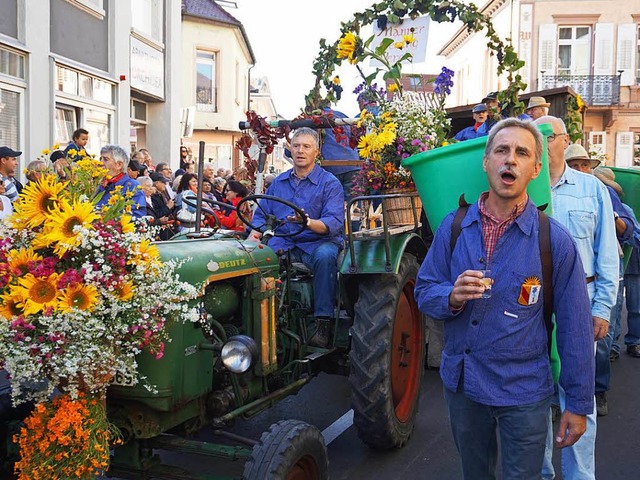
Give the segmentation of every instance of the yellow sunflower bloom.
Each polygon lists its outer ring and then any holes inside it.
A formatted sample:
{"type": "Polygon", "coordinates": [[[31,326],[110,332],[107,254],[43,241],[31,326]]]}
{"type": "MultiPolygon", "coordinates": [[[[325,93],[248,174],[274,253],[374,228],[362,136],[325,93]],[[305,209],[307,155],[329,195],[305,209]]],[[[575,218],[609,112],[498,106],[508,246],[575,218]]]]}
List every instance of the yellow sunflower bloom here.
{"type": "Polygon", "coordinates": [[[402,50],[405,47],[405,43],[403,42],[395,42],[394,45],[395,48],[398,49],[402,50]]]}
{"type": "Polygon", "coordinates": [[[357,59],[355,53],[358,42],[358,37],[354,34],[350,32],[346,32],[340,40],[336,51],[336,55],[338,59],[345,58],[352,64],[357,64],[357,59]]]}
{"type": "Polygon", "coordinates": [[[81,226],[85,228],[91,228],[94,221],[99,219],[99,215],[94,211],[93,204],[89,202],[77,201],[71,204],[65,200],[60,202],[60,208],[51,211],[49,218],[46,223],[42,235],[49,244],[57,243],[54,250],[57,255],[61,256],[80,243],[80,234],[73,229],[77,226],[81,226]]]}
{"type": "Polygon", "coordinates": [[[16,305],[23,309],[25,316],[37,313],[49,307],[55,307],[56,301],[58,294],[57,283],[59,275],[55,273],[47,277],[36,277],[30,273],[19,279],[19,285],[11,287],[9,295],[13,297],[18,297],[22,300],[16,305]]]}
{"type": "Polygon", "coordinates": [[[45,149],[41,151],[42,155],[48,155],[52,152],[48,149],[45,149]]]}
{"type": "Polygon", "coordinates": [[[77,155],[79,153],[74,149],[72,148],[67,151],[67,155],[73,157],[77,155]]]}
{"type": "Polygon", "coordinates": [[[98,303],[98,290],[92,285],[86,285],[78,284],[72,287],[69,287],[62,291],[58,298],[57,307],[58,310],[64,312],[69,312],[73,309],[92,311],[98,303]]]}
{"type": "Polygon", "coordinates": [[[135,230],[135,225],[132,220],[132,217],[129,215],[125,215],[123,214],[120,220],[121,225],[123,233],[133,233],[135,230]]]}
{"type": "Polygon", "coordinates": [[[127,301],[133,298],[134,290],[134,285],[130,282],[126,282],[119,284],[116,288],[115,294],[120,301],[127,301]]]}
{"type": "Polygon", "coordinates": [[[8,262],[11,272],[19,271],[21,275],[27,273],[28,271],[29,262],[41,260],[43,257],[35,252],[32,248],[25,249],[25,248],[15,250],[11,250],[8,255],[8,262]]]}
{"type": "Polygon", "coordinates": [[[60,200],[60,193],[65,187],[64,182],[59,182],[55,174],[45,174],[40,179],[25,186],[21,194],[21,200],[14,205],[15,211],[12,217],[12,227],[19,228],[24,225],[28,227],[37,227],[45,222],[49,214],[50,210],[56,207],[60,200]]]}
{"type": "Polygon", "coordinates": [[[407,46],[415,42],[416,40],[416,38],[412,35],[408,34],[410,35],[403,35],[403,39],[407,46]]]}
{"type": "Polygon", "coordinates": [[[151,244],[151,240],[146,239],[139,242],[137,250],[138,256],[148,261],[152,260],[156,260],[160,258],[159,252],[156,246],[151,244]]]}
{"type": "Polygon", "coordinates": [[[398,86],[396,83],[392,83],[387,87],[387,91],[392,93],[398,91],[398,86]]]}
{"type": "Polygon", "coordinates": [[[0,306],[0,317],[10,321],[13,318],[23,314],[24,312],[22,308],[19,305],[23,303],[23,298],[18,296],[9,294],[4,295],[0,296],[1,301],[0,306]]]}
{"type": "Polygon", "coordinates": [[[375,151],[375,141],[376,133],[369,133],[362,136],[358,143],[358,149],[359,153],[362,158],[373,158],[377,151],[375,151]]]}

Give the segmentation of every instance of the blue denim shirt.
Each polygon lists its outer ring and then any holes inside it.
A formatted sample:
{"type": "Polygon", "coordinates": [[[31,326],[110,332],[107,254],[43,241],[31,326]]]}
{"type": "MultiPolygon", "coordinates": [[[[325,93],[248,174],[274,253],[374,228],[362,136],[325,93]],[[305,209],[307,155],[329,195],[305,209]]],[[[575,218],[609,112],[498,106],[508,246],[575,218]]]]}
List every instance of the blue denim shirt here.
{"type": "MultiPolygon", "coordinates": [[[[469,126],[458,132],[454,137],[455,139],[459,141],[463,141],[476,138],[479,136],[477,130],[474,130],[474,126],[469,126]]],[[[481,124],[478,128],[478,130],[479,130],[482,125],[481,124]]]]}
{"type": "MultiPolygon", "coordinates": [[[[321,244],[329,241],[342,246],[344,223],[344,193],[341,185],[335,176],[322,169],[319,165],[315,165],[309,175],[302,180],[295,177],[293,168],[276,177],[265,194],[278,197],[288,201],[304,210],[310,218],[322,221],[330,231],[324,235],[315,233],[306,228],[301,234],[290,237],[275,237],[270,240],[268,245],[276,251],[280,249],[287,250],[295,246],[310,254],[321,244]]],[[[292,209],[280,203],[265,200],[261,200],[260,205],[255,211],[252,224],[258,226],[264,224],[264,211],[281,219],[294,214],[292,209]]],[[[277,233],[286,233],[298,230],[301,225],[293,224],[287,224],[277,229],[277,233]]]]}
{"type": "Polygon", "coordinates": [[[582,173],[565,166],[565,171],[556,185],[552,186],[553,217],[569,230],[575,241],[582,260],[584,270],[587,277],[596,276],[595,281],[589,284],[592,315],[609,321],[612,309],[615,304],[619,280],[620,263],[613,211],[611,200],[604,184],[594,176],[582,173]]]}
{"type": "Polygon", "coordinates": [[[136,218],[141,218],[146,216],[146,197],[138,182],[130,177],[126,173],[119,180],[104,187],[101,184],[98,188],[97,193],[105,192],[101,199],[97,202],[96,206],[100,207],[104,204],[107,204],[112,192],[117,185],[123,187],[124,192],[130,191],[134,191],[132,199],[133,201],[131,215],[136,218]]]}
{"type": "MultiPolygon", "coordinates": [[[[529,200],[524,211],[507,229],[498,241],[490,265],[484,266],[485,251],[480,216],[477,203],[471,206],[461,225],[462,229],[453,253],[449,250],[453,213],[447,216],[437,231],[432,245],[419,271],[415,291],[416,300],[421,311],[444,322],[444,346],[440,371],[445,386],[455,392],[461,386],[467,398],[485,405],[506,406],[530,404],[551,395],[554,390],[547,345],[547,336],[543,315],[543,291],[534,305],[521,305],[518,300],[525,281],[534,277],[543,282],[538,240],[539,222],[535,205],[529,200]],[[494,281],[491,298],[469,301],[459,313],[451,313],[448,299],[456,279],[465,270],[490,268],[494,281]]],[[[554,310],[556,314],[558,347],[563,366],[560,381],[567,393],[567,408],[578,415],[593,412],[594,381],[593,327],[584,273],[575,245],[567,231],[551,218],[551,244],[553,263],[554,310]]]]}

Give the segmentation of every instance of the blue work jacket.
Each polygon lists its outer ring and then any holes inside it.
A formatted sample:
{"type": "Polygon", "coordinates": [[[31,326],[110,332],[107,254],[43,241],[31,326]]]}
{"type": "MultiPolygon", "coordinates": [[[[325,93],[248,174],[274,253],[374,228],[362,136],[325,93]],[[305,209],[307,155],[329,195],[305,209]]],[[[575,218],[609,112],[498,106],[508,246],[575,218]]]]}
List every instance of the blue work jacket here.
{"type": "MultiPolygon", "coordinates": [[[[440,371],[444,386],[452,391],[463,391],[468,398],[484,405],[507,406],[530,404],[552,395],[554,388],[548,352],[547,337],[543,314],[542,269],[538,243],[539,221],[535,205],[529,200],[524,211],[506,230],[497,243],[489,266],[483,264],[486,256],[478,204],[471,205],[461,225],[462,229],[453,252],[449,251],[453,213],[446,217],[437,231],[432,245],[420,269],[414,295],[421,311],[444,322],[444,346],[440,371]],[[479,270],[490,269],[494,281],[491,298],[468,301],[461,311],[453,313],[449,307],[449,295],[458,276],[467,269],[479,270]],[[537,284],[536,302],[528,289],[537,284]]],[[[554,301],[557,326],[558,348],[563,365],[560,382],[567,392],[567,409],[577,414],[587,414],[593,412],[594,380],[593,328],[584,272],[576,247],[570,235],[558,222],[550,219],[554,301]]]]}
{"type": "MultiPolygon", "coordinates": [[[[344,218],[344,195],[342,186],[335,176],[324,170],[317,164],[305,179],[296,179],[293,168],[284,172],[277,177],[266,191],[266,195],[272,195],[288,201],[304,210],[310,218],[322,221],[330,231],[322,236],[306,228],[301,234],[290,237],[274,237],[269,242],[269,246],[276,250],[280,249],[287,250],[297,246],[310,255],[322,243],[331,242],[341,246],[343,242],[344,218]]],[[[262,226],[265,222],[265,212],[274,215],[280,220],[295,214],[293,210],[281,203],[262,199],[255,211],[252,222],[253,226],[262,226]]],[[[300,229],[300,225],[288,223],[277,229],[278,233],[288,233],[300,229]]]]}

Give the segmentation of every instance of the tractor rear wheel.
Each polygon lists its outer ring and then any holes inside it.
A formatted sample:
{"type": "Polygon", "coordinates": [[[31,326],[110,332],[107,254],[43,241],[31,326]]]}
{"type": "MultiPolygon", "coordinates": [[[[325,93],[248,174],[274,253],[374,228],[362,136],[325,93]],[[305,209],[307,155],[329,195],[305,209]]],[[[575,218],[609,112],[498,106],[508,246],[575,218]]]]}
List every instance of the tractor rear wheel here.
{"type": "Polygon", "coordinates": [[[350,373],[349,380],[352,392],[352,407],[354,411],[354,422],[360,439],[371,448],[390,449],[404,446],[412,433],[418,405],[425,353],[423,317],[418,309],[413,293],[419,267],[414,255],[405,254],[402,258],[398,274],[384,274],[367,278],[360,284],[358,299],[356,303],[350,355],[350,373]]]}
{"type": "Polygon", "coordinates": [[[304,422],[296,420],[284,420],[270,426],[269,430],[263,433],[259,443],[254,447],[251,455],[244,468],[243,480],[328,480],[328,457],[323,437],[317,428],[304,422]]]}

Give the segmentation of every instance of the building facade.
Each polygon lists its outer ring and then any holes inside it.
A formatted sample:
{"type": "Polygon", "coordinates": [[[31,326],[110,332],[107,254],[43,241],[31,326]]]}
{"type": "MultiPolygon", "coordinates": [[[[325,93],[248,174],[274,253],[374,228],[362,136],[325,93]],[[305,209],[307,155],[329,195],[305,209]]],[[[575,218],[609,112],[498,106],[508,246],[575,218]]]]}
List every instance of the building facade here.
{"type": "Polygon", "coordinates": [[[21,168],[40,155],[41,151],[56,143],[65,146],[74,130],[81,127],[90,131],[88,153],[98,154],[101,146],[113,142],[127,148],[148,148],[156,161],[167,160],[179,149],[180,111],[179,96],[179,41],[181,37],[180,4],[172,0],[3,0],[0,4],[0,143],[22,151],[21,168]]]}
{"type": "MultiPolygon", "coordinates": [[[[608,154],[610,165],[626,167],[640,162],[640,3],[622,0],[488,0],[480,10],[490,16],[498,33],[503,39],[511,38],[520,58],[526,62],[521,74],[528,87],[528,92],[567,87],[580,94],[587,106],[584,118],[585,138],[583,142],[588,149],[608,154]]],[[[457,85],[450,106],[477,103],[488,92],[504,88],[506,81],[495,76],[495,60],[489,56],[483,33],[469,33],[462,28],[440,51],[451,63],[456,74],[457,85]]]]}
{"type": "Polygon", "coordinates": [[[193,112],[189,117],[191,125],[182,141],[194,154],[198,154],[200,141],[205,141],[204,160],[215,163],[218,168],[238,169],[242,163],[242,154],[233,146],[242,134],[238,126],[240,121],[245,121],[249,103],[250,68],[255,64],[255,58],[242,23],[212,0],[182,0],[182,59],[180,70],[182,86],[181,99],[183,110],[193,112]]]}

